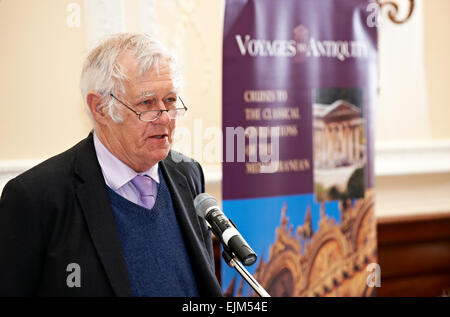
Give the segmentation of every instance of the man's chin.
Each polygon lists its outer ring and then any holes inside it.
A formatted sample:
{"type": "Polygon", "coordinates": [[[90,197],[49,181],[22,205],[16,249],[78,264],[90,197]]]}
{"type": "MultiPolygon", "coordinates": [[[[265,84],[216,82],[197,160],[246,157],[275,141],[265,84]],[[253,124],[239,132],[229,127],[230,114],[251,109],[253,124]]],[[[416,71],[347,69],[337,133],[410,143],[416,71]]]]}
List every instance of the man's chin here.
{"type": "Polygon", "coordinates": [[[168,155],[170,149],[169,147],[165,149],[162,149],[154,150],[151,156],[150,155],[150,160],[154,162],[158,162],[164,160],[168,155]]]}

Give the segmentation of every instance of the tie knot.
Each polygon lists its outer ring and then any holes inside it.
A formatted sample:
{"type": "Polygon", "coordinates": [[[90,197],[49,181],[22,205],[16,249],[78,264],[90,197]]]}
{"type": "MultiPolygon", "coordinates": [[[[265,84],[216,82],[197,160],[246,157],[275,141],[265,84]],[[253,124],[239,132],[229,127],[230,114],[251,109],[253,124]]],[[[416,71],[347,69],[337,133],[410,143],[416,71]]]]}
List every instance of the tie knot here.
{"type": "Polygon", "coordinates": [[[153,196],[153,182],[151,178],[147,176],[138,175],[132,180],[131,181],[138,191],[141,196],[153,196]]]}

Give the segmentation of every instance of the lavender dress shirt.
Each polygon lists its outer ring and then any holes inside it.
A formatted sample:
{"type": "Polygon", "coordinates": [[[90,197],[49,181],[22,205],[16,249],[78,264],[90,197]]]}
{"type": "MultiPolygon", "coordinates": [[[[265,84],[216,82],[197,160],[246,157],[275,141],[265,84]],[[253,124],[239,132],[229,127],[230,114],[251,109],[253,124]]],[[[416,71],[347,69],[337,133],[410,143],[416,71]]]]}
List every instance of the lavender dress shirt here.
{"type": "MultiPolygon", "coordinates": [[[[105,147],[94,132],[93,139],[94,137],[94,145],[96,153],[106,184],[115,192],[133,203],[138,204],[139,198],[139,193],[136,187],[130,182],[138,175],[146,175],[152,178],[153,181],[159,184],[160,182],[158,171],[158,164],[156,164],[146,171],[141,173],[138,173],[131,168],[116,157],[105,147]]],[[[153,186],[154,192],[159,186],[153,186]]],[[[155,199],[157,193],[153,192],[155,199]]]]}

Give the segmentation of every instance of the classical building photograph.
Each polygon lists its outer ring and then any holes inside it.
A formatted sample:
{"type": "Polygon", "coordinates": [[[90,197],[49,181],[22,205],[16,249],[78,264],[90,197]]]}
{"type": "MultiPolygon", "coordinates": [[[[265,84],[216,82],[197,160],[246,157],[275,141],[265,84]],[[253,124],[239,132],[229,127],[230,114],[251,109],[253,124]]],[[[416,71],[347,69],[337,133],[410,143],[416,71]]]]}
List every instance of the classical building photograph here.
{"type": "Polygon", "coordinates": [[[315,192],[317,201],[324,201],[349,198],[360,198],[364,196],[364,167],[366,163],[366,146],[364,117],[361,105],[356,104],[362,98],[357,98],[358,94],[348,90],[335,89],[319,95],[319,101],[326,101],[333,97],[338,98],[344,96],[355,96],[354,98],[340,99],[325,104],[317,102],[313,104],[313,138],[314,180],[315,192]]]}

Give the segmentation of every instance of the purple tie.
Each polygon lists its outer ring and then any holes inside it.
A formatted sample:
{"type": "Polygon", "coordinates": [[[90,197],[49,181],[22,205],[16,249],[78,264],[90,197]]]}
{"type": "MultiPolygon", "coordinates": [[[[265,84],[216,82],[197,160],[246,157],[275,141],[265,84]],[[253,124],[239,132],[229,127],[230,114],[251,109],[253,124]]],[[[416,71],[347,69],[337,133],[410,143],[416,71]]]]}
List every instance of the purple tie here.
{"type": "Polygon", "coordinates": [[[148,209],[150,209],[154,206],[155,200],[155,198],[153,192],[153,181],[150,177],[138,175],[132,180],[131,181],[138,191],[140,195],[139,202],[141,202],[138,204],[148,209]]]}

